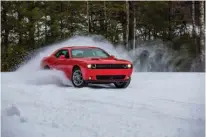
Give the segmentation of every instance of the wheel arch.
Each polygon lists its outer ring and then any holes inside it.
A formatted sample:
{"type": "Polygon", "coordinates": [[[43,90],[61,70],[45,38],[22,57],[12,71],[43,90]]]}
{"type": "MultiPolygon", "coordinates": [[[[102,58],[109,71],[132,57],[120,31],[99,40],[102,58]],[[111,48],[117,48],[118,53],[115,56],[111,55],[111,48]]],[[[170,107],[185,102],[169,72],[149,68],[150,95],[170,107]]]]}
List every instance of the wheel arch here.
{"type": "Polygon", "coordinates": [[[73,63],[72,72],[73,72],[75,68],[78,68],[82,71],[84,71],[85,67],[87,64],[86,62],[82,61],[75,61],[74,65],[73,63]]]}
{"type": "Polygon", "coordinates": [[[72,73],[75,69],[80,69],[81,71],[81,67],[78,65],[74,65],[72,69],[72,73]]]}
{"type": "Polygon", "coordinates": [[[50,68],[50,64],[49,66],[46,62],[41,62],[40,67],[41,69],[50,68]]]}

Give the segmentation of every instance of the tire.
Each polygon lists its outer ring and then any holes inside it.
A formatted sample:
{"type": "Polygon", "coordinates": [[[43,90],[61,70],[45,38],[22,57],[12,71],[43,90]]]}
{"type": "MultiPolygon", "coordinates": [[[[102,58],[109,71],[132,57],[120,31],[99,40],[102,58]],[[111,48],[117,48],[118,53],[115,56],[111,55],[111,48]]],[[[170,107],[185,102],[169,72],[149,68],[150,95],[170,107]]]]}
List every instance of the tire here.
{"type": "Polygon", "coordinates": [[[74,87],[81,88],[87,85],[88,84],[84,81],[81,70],[79,69],[81,68],[75,68],[72,73],[72,77],[71,80],[74,87]]]}
{"type": "Polygon", "coordinates": [[[127,88],[129,85],[131,81],[131,77],[128,81],[124,82],[115,82],[114,84],[116,88],[127,88]]]}
{"type": "Polygon", "coordinates": [[[43,70],[44,69],[45,70],[49,70],[50,68],[48,65],[44,66],[43,70]]]}

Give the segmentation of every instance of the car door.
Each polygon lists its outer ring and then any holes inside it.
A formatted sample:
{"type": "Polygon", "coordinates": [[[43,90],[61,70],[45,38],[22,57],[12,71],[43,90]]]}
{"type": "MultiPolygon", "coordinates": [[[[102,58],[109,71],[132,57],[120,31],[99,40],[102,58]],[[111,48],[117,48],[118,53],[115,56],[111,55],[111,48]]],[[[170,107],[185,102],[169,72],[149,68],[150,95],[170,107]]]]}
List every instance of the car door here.
{"type": "Polygon", "coordinates": [[[62,49],[60,50],[55,54],[56,60],[55,59],[56,69],[63,71],[66,75],[66,76],[70,76],[71,72],[70,71],[71,66],[70,61],[70,57],[68,49],[62,49]]]}
{"type": "Polygon", "coordinates": [[[53,68],[58,69],[59,71],[60,67],[60,64],[58,63],[58,59],[62,53],[61,54],[62,50],[59,50],[53,55],[52,60],[53,68]]]}
{"type": "Polygon", "coordinates": [[[58,69],[58,67],[59,67],[57,62],[58,58],[61,53],[61,50],[59,50],[57,51],[51,55],[50,56],[47,61],[47,63],[48,63],[50,68],[54,69],[58,69]]]}
{"type": "Polygon", "coordinates": [[[65,65],[68,58],[69,58],[68,55],[68,50],[66,49],[62,49],[58,51],[57,51],[54,56],[55,56],[54,65],[55,63],[55,68],[59,70],[62,70],[65,65]]]}
{"type": "Polygon", "coordinates": [[[70,56],[69,51],[68,49],[65,50],[64,51],[63,49],[62,54],[64,54],[65,58],[65,60],[61,60],[60,58],[61,70],[63,70],[68,78],[69,77],[71,76],[71,69],[72,67],[71,60],[70,56]]]}

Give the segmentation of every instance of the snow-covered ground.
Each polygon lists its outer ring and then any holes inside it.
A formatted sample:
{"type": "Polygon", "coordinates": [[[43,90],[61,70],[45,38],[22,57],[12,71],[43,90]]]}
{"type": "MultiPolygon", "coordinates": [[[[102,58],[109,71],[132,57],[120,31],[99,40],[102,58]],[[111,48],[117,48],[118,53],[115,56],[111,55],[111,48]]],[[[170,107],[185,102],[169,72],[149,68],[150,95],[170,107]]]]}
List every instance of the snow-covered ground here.
{"type": "MultiPolygon", "coordinates": [[[[57,71],[39,71],[39,63],[41,59],[60,47],[69,46],[96,46],[104,49],[111,54],[124,59],[133,60],[127,50],[121,49],[115,49],[113,45],[106,41],[95,41],[89,37],[74,37],[63,42],[54,44],[49,46],[44,49],[39,49],[38,53],[22,66],[15,72],[1,73],[1,93],[2,104],[1,108],[2,132],[2,137],[204,137],[205,129],[205,73],[133,73],[132,77],[132,81],[130,85],[127,89],[116,89],[111,85],[91,85],[87,87],[79,89],[72,87],[71,82],[65,78],[61,72],[57,71]]],[[[150,58],[153,60],[156,49],[150,49],[150,58]]],[[[165,52],[166,55],[163,57],[163,63],[169,57],[172,52],[165,52]]],[[[155,60],[154,64],[160,64],[161,60],[155,60]]],[[[142,53],[139,48],[136,53],[142,53]]],[[[142,67],[141,64],[136,67],[142,67]]]]}
{"type": "Polygon", "coordinates": [[[28,71],[23,73],[17,72],[1,73],[2,115],[2,137],[204,137],[205,133],[205,74],[203,73],[133,73],[131,85],[126,89],[116,89],[111,85],[94,85],[79,89],[72,87],[66,79],[58,72],[48,72],[46,71],[33,73],[28,71]]]}

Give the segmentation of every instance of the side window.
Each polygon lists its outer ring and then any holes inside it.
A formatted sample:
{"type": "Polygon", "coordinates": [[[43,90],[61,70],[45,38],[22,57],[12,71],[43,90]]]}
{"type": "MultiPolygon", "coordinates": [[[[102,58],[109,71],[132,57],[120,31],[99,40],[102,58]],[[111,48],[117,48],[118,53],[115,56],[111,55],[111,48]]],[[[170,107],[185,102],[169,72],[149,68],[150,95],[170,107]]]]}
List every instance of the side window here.
{"type": "Polygon", "coordinates": [[[76,49],[73,50],[72,51],[72,57],[83,57],[83,51],[81,50],[77,50],[79,49],[75,50],[76,49]]]}
{"type": "Polygon", "coordinates": [[[69,58],[69,54],[68,50],[66,50],[62,49],[64,50],[59,50],[55,55],[56,58],[58,58],[62,55],[63,55],[67,58],[69,58]]]}
{"type": "Polygon", "coordinates": [[[57,51],[57,53],[55,55],[56,58],[59,58],[62,52],[62,50],[61,50],[57,51]]]}
{"type": "Polygon", "coordinates": [[[69,54],[68,50],[62,50],[62,55],[65,55],[66,58],[69,58],[69,54]]]}

